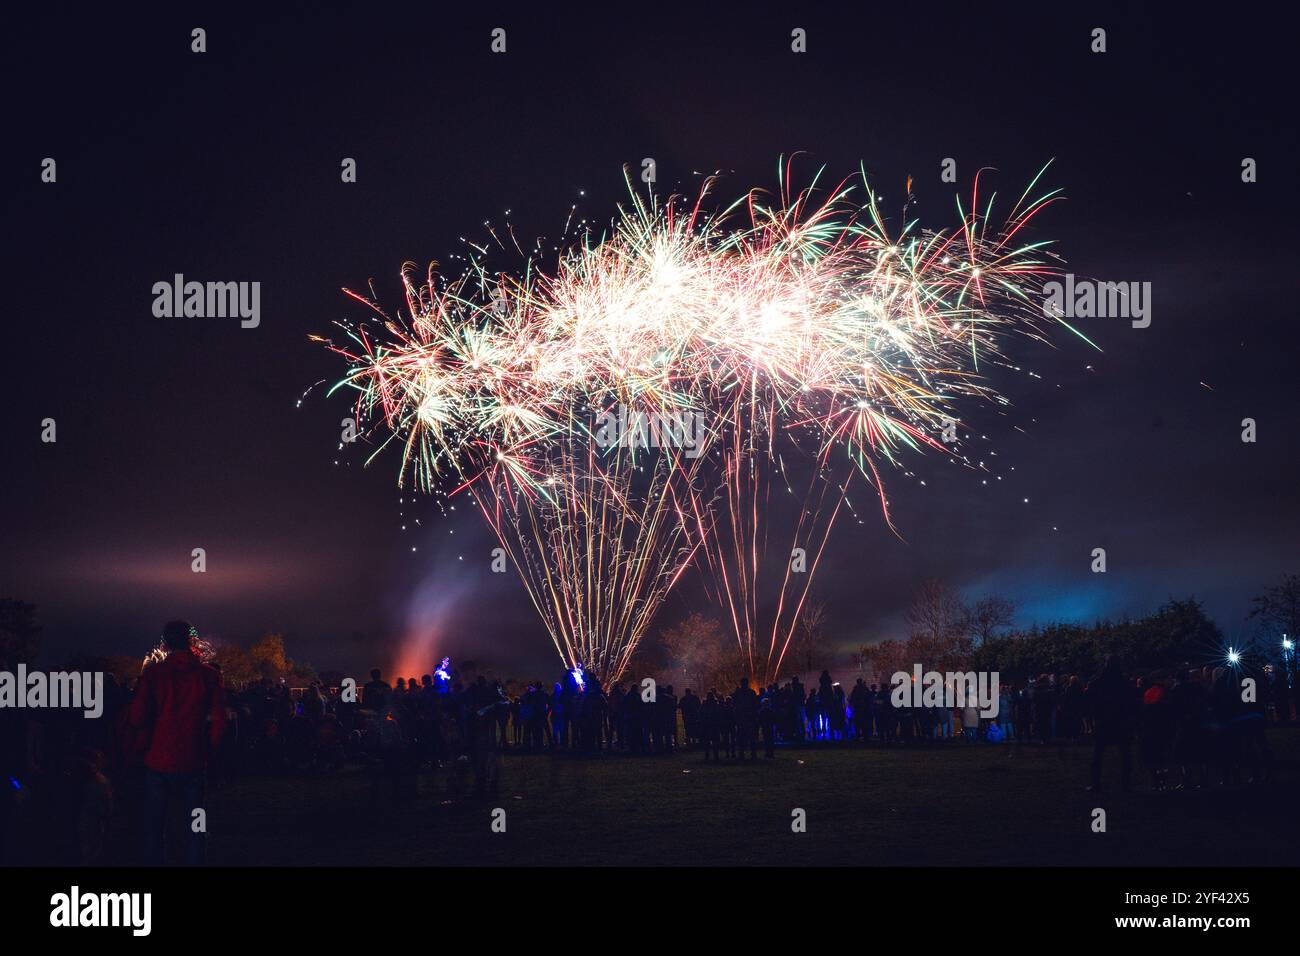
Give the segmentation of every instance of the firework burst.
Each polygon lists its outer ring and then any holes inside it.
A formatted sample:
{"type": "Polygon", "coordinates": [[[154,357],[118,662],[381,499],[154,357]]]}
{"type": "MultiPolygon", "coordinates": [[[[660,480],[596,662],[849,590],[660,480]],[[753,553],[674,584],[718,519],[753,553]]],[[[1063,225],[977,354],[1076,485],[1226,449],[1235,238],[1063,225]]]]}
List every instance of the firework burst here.
{"type": "Polygon", "coordinates": [[[356,388],[358,420],[383,423],[381,449],[394,441],[402,446],[400,481],[440,495],[469,494],[506,549],[566,666],[582,662],[603,676],[617,679],[667,593],[693,560],[703,569],[755,674],[777,674],[817,566],[854,479],[872,486],[889,521],[880,465],[927,446],[942,448],[936,437],[964,399],[994,397],[981,371],[1009,332],[1045,338],[1033,296],[1057,266],[1046,245],[1022,239],[1025,227],[1056,195],[1031,197],[1037,178],[1001,223],[993,219],[994,195],[982,201],[978,176],[969,207],[958,202],[959,227],[930,233],[907,221],[892,234],[867,183],[788,193],[788,166],[773,200],[756,191],[714,214],[704,212],[712,180],[694,202],[632,195],[606,234],[570,244],[546,270],[532,256],[516,276],[489,272],[477,256],[455,281],[403,268],[408,317],[391,318],[369,297],[375,322],[345,325],[346,342],[327,344],[351,365],[338,387],[356,388]],[[706,428],[689,456],[679,448],[596,441],[591,422],[613,407],[641,416],[698,415],[706,428]],[[773,612],[763,615],[770,495],[775,480],[797,497],[798,515],[790,548],[782,548],[773,612]],[[791,576],[788,556],[795,546],[812,554],[805,574],[791,576]]]}

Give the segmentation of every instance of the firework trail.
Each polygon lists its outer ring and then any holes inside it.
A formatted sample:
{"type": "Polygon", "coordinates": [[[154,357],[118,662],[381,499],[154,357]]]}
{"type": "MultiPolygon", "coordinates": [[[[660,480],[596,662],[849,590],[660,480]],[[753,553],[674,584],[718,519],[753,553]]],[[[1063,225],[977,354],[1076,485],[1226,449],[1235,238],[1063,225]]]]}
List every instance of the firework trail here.
{"type": "Polygon", "coordinates": [[[902,452],[932,446],[960,400],[993,397],[980,372],[1009,331],[1044,338],[1031,296],[1056,266],[1045,245],[1017,239],[1026,225],[1056,194],[1029,199],[1038,177],[996,228],[991,195],[981,209],[978,177],[969,211],[958,202],[959,229],[926,233],[910,222],[891,235],[863,175],[862,204],[843,182],[818,199],[817,182],[791,197],[787,167],[773,203],[755,191],[715,215],[703,212],[712,180],[693,203],[632,196],[606,235],[568,246],[550,271],[531,257],[517,275],[489,273],[478,258],[455,281],[403,268],[408,319],[392,319],[367,297],[380,325],[345,325],[348,342],[328,345],[352,366],[338,386],[357,389],[358,421],[383,420],[386,439],[402,446],[400,481],[438,495],[470,494],[510,555],[561,657],[617,679],[668,591],[693,560],[704,570],[754,674],[771,677],[779,670],[818,562],[854,479],[870,484],[889,518],[879,463],[897,463],[902,452]],[[613,408],[655,420],[686,414],[702,417],[707,427],[693,451],[596,440],[591,421],[613,408]],[[793,491],[797,469],[800,507],[792,542],[778,558],[785,573],[766,617],[770,498],[774,479],[793,491]],[[794,578],[787,558],[795,546],[812,555],[806,572],[794,578]]]}
{"type": "MultiPolygon", "coordinates": [[[[349,330],[350,347],[336,347],[354,366],[344,383],[360,389],[358,417],[382,417],[390,440],[403,445],[402,482],[448,497],[463,493],[470,495],[515,567],[561,658],[571,667],[580,662],[599,675],[616,680],[668,592],[690,562],[695,546],[688,541],[686,508],[702,458],[673,448],[655,449],[602,440],[591,431],[596,409],[621,404],[650,413],[662,407],[662,395],[632,383],[594,377],[586,369],[599,363],[568,340],[553,309],[544,314],[535,308],[536,291],[528,284],[492,287],[488,296],[465,293],[468,282],[441,288],[432,276],[419,287],[405,271],[410,323],[401,323],[382,314],[382,344],[364,327],[349,330]]],[[[585,266],[575,260],[556,278],[568,281],[585,266]]]]}
{"type": "MultiPolygon", "coordinates": [[[[868,186],[865,204],[847,212],[849,193],[841,184],[821,206],[812,203],[813,187],[791,199],[785,192],[786,170],[778,203],[770,208],[749,198],[749,228],[735,232],[730,245],[752,265],[746,276],[756,294],[738,334],[726,342],[737,360],[719,365],[732,375],[712,397],[727,410],[718,416],[724,492],[698,521],[708,584],[727,617],[752,674],[774,681],[793,637],[834,524],[847,505],[854,477],[873,487],[886,520],[892,524],[877,461],[898,464],[900,451],[942,447],[933,436],[960,420],[955,405],[962,399],[995,397],[980,375],[981,364],[998,359],[1000,338],[1010,331],[1044,339],[1032,293],[1057,269],[1044,244],[1017,244],[1016,236],[1056,194],[1029,199],[1037,177],[998,229],[992,227],[993,196],[977,214],[958,206],[961,228],[949,233],[921,233],[911,222],[892,235],[868,186]],[[796,516],[786,538],[779,539],[772,522],[774,481],[794,499],[796,516]]],[[[978,208],[980,179],[977,175],[971,209],[978,208]]]]}
{"type": "MultiPolygon", "coordinates": [[[[211,663],[216,659],[217,653],[216,647],[209,641],[200,637],[196,628],[190,627],[190,646],[193,653],[205,663],[211,663]]],[[[141,672],[148,667],[165,660],[170,651],[161,637],[158,642],[150,652],[142,659],[141,672]]]]}
{"type": "Polygon", "coordinates": [[[468,486],[488,522],[512,560],[563,661],[570,667],[582,662],[588,671],[617,680],[672,586],[689,565],[695,548],[687,536],[688,520],[681,496],[694,478],[694,464],[676,461],[669,455],[644,456],[640,465],[633,449],[617,446],[604,455],[593,442],[563,438],[546,457],[548,494],[536,497],[514,482],[504,469],[468,486]]]}

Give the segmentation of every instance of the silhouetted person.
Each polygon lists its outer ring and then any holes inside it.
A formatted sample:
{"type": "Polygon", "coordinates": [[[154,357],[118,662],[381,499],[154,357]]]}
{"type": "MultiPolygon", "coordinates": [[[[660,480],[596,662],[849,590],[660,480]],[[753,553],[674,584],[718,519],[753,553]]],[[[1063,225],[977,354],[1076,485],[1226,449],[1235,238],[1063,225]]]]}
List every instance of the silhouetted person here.
{"type": "Polygon", "coordinates": [[[182,809],[188,834],[184,858],[187,865],[203,864],[206,835],[192,827],[192,811],[204,806],[204,774],[210,755],[219,745],[226,720],[220,673],[202,662],[191,650],[191,625],[178,619],[164,625],[163,640],[168,657],[144,669],[126,718],[144,752],[145,778],[145,863],[160,866],[164,861],[164,836],[171,808],[182,809]]]}
{"type": "Polygon", "coordinates": [[[1037,682],[1033,686],[1032,696],[1033,706],[1033,717],[1036,733],[1040,742],[1045,745],[1052,741],[1054,734],[1054,722],[1056,717],[1057,693],[1047,674],[1041,674],[1037,682]]]}
{"type": "Polygon", "coordinates": [[[805,709],[806,695],[802,684],[796,675],[791,682],[791,740],[803,741],[805,735],[805,709]]]}
{"type": "Polygon", "coordinates": [[[700,709],[699,720],[699,725],[704,752],[704,760],[708,763],[711,753],[712,759],[716,762],[720,759],[719,750],[719,741],[723,716],[721,703],[718,699],[715,691],[710,690],[700,709]]]}
{"type": "Polygon", "coordinates": [[[528,690],[521,705],[521,715],[525,723],[525,739],[528,750],[539,751],[546,747],[547,708],[547,700],[545,692],[540,682],[535,682],[528,690]]]}
{"type": "Polygon", "coordinates": [[[775,737],[777,716],[771,695],[766,695],[761,699],[758,717],[758,721],[763,740],[765,758],[772,759],[775,754],[775,737]]]}
{"type": "Polygon", "coordinates": [[[1196,671],[1183,671],[1168,695],[1175,729],[1174,736],[1173,761],[1178,770],[1179,777],[1174,789],[1192,788],[1199,789],[1206,780],[1205,754],[1206,718],[1208,707],[1208,695],[1196,671]]]}
{"type": "MultiPolygon", "coordinates": [[[[1027,686],[1016,691],[1012,703],[1012,717],[1015,728],[1016,741],[1018,745],[1022,745],[1032,737],[1032,705],[1031,688],[1027,686]]],[[[1091,715],[1090,705],[1085,699],[1085,707],[1091,715]]]]}
{"type": "Polygon", "coordinates": [[[620,749],[626,749],[626,732],[624,722],[624,713],[626,692],[624,691],[621,683],[615,683],[608,696],[609,740],[609,747],[611,751],[616,747],[620,749]]]}
{"type": "Polygon", "coordinates": [[[509,702],[499,684],[489,685],[484,677],[480,675],[470,692],[469,732],[470,754],[475,780],[475,792],[477,796],[498,795],[499,789],[500,751],[504,743],[505,735],[503,730],[499,731],[499,716],[509,711],[509,702]]]}
{"type": "Polygon", "coordinates": [[[644,752],[646,746],[643,711],[649,706],[642,698],[635,685],[625,696],[622,703],[622,716],[621,720],[629,752],[638,755],[644,752]]]}
{"type": "Polygon", "coordinates": [[[688,748],[698,742],[700,738],[699,721],[699,716],[701,704],[700,700],[688,687],[681,700],[680,705],[685,736],[688,748]]]}
{"type": "Polygon", "coordinates": [[[672,685],[667,685],[658,692],[656,704],[658,719],[661,729],[661,736],[664,752],[670,753],[676,749],[677,727],[677,710],[678,702],[672,685]]]}
{"type": "Polygon", "coordinates": [[[719,722],[721,745],[729,758],[736,758],[736,739],[735,706],[734,698],[729,695],[720,701],[720,718],[719,722]]]}
{"type": "Polygon", "coordinates": [[[863,740],[869,733],[869,710],[870,693],[863,679],[859,676],[849,696],[849,704],[852,715],[853,735],[855,740],[863,740]]]}
{"type": "Polygon", "coordinates": [[[390,784],[393,803],[398,803],[404,796],[402,779],[408,744],[408,740],[395,704],[389,702],[375,720],[372,738],[376,752],[376,759],[371,769],[370,801],[373,808],[378,802],[381,784],[386,779],[390,784]]]}
{"type": "Polygon", "coordinates": [[[1060,696],[1058,735],[1073,743],[1077,741],[1082,731],[1083,701],[1083,689],[1076,674],[1069,678],[1060,696]]]}
{"type": "Polygon", "coordinates": [[[750,687],[748,678],[744,676],[733,695],[736,729],[737,750],[741,759],[745,758],[745,750],[749,749],[750,759],[757,759],[757,741],[759,718],[759,703],[757,694],[750,687]]]}
{"type": "Polygon", "coordinates": [[[1161,682],[1155,681],[1142,690],[1142,702],[1138,722],[1139,753],[1144,766],[1151,772],[1154,790],[1164,790],[1167,786],[1168,760],[1170,747],[1174,734],[1173,712],[1168,699],[1168,693],[1161,682]]]}
{"type": "Polygon", "coordinates": [[[845,738],[846,715],[847,707],[845,695],[842,688],[839,684],[835,684],[832,689],[833,693],[830,700],[828,720],[831,738],[843,741],[845,738]]]}
{"type": "Polygon", "coordinates": [[[1122,761],[1121,781],[1124,788],[1129,789],[1131,776],[1131,745],[1137,700],[1132,687],[1123,677],[1118,656],[1111,655],[1107,658],[1103,671],[1089,686],[1088,692],[1095,721],[1094,748],[1091,770],[1091,783],[1088,790],[1101,791],[1101,770],[1105,749],[1114,746],[1120,750],[1122,761]]]}
{"type": "Polygon", "coordinates": [[[834,691],[833,689],[834,685],[831,677],[828,671],[823,670],[819,679],[818,696],[823,712],[826,713],[833,698],[834,691]]]}
{"type": "Polygon", "coordinates": [[[370,671],[371,680],[364,685],[363,692],[363,703],[367,708],[380,712],[384,711],[392,693],[391,685],[381,679],[381,671],[376,667],[370,671]]]}

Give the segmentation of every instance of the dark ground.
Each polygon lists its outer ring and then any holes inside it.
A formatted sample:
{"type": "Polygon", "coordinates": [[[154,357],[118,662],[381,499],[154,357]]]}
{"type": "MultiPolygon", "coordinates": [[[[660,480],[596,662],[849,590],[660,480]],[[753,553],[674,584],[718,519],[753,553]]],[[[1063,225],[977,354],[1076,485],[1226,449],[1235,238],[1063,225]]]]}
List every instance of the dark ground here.
{"type": "MultiPolygon", "coordinates": [[[[336,777],[252,778],[228,783],[209,796],[210,862],[220,865],[712,865],[1234,865],[1295,865],[1300,838],[1296,801],[1300,780],[1300,728],[1270,730],[1276,772],[1273,784],[1181,792],[1152,792],[1148,775],[1138,770],[1139,790],[1125,795],[1114,785],[1101,797],[1085,792],[1091,748],[1086,744],[1057,748],[949,744],[936,748],[823,747],[779,750],[775,761],[705,765],[697,752],[666,757],[582,759],[505,755],[499,797],[480,799],[449,794],[447,773],[421,776],[419,797],[395,809],[385,789],[377,811],[369,807],[370,785],[365,771],[353,765],[336,777]],[[491,811],[498,806],[507,811],[506,833],[490,832],[491,811]],[[791,833],[792,809],[807,810],[807,832],[791,833]],[[1107,833],[1091,831],[1093,807],[1107,810],[1107,833]]],[[[1108,785],[1118,783],[1118,757],[1110,757],[1106,767],[1108,785]]]]}

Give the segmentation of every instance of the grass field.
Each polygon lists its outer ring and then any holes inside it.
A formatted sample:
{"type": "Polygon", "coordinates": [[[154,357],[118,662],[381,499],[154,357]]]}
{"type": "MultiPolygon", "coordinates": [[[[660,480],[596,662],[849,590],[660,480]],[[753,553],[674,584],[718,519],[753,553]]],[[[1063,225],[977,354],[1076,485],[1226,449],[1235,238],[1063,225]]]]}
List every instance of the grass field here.
{"type": "Polygon", "coordinates": [[[419,796],[405,806],[393,806],[386,787],[372,809],[367,771],[353,766],[336,776],[251,778],[230,783],[209,795],[210,862],[219,865],[764,865],[1294,865],[1300,857],[1300,728],[1270,730],[1275,766],[1271,785],[1156,793],[1140,769],[1136,792],[1120,793],[1118,756],[1107,758],[1105,795],[1085,793],[1091,751],[1086,745],[1058,748],[949,744],[936,748],[816,747],[779,749],[774,761],[705,764],[696,752],[663,757],[572,758],[505,754],[499,797],[452,796],[446,774],[421,776],[419,796]],[[491,814],[498,806],[506,811],[506,833],[491,832],[491,814]],[[1091,826],[1095,806],[1107,813],[1107,832],[1094,833],[1091,826]],[[792,810],[806,810],[806,833],[791,832],[792,810]]]}

